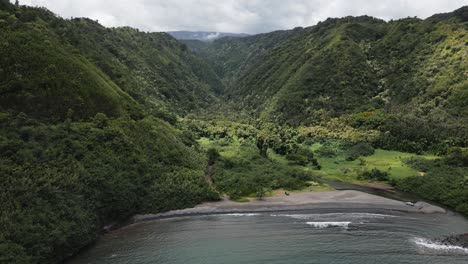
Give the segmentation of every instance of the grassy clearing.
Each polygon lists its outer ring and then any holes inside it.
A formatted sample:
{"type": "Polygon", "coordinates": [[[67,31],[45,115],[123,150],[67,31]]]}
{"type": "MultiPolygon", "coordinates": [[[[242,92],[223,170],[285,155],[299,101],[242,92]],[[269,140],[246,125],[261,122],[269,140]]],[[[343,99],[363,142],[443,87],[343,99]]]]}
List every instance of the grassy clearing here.
{"type": "MultiPolygon", "coordinates": [[[[375,168],[388,173],[391,179],[399,179],[418,175],[418,171],[412,168],[408,165],[404,163],[405,159],[413,157],[423,157],[427,159],[435,159],[437,156],[425,155],[419,155],[395,151],[376,149],[374,154],[370,156],[360,158],[353,161],[346,161],[344,153],[338,152],[337,157],[329,158],[317,156],[317,158],[322,167],[321,171],[316,171],[320,176],[326,179],[333,180],[355,182],[362,182],[364,181],[357,178],[357,172],[363,170],[371,170],[375,168]]],[[[320,147],[321,143],[317,143],[309,147],[315,151],[320,147]]]]}
{"type": "MultiPolygon", "coordinates": [[[[226,191],[235,185],[242,184],[246,186],[251,186],[253,182],[255,175],[275,175],[269,179],[274,182],[281,181],[286,182],[291,176],[293,171],[303,171],[322,178],[336,181],[361,182],[369,182],[369,180],[359,179],[358,174],[363,171],[369,171],[375,168],[381,171],[387,172],[391,180],[396,180],[419,175],[419,171],[404,163],[404,160],[413,157],[422,157],[426,159],[435,159],[435,156],[425,155],[419,155],[395,151],[391,151],[376,149],[373,155],[365,157],[361,157],[353,161],[346,160],[346,154],[344,150],[339,149],[338,145],[333,146],[337,155],[334,157],[322,157],[315,155],[321,166],[321,171],[310,165],[306,166],[292,165],[285,157],[270,150],[267,152],[268,158],[260,157],[258,150],[253,142],[236,139],[228,141],[223,139],[217,140],[211,140],[207,138],[202,138],[198,141],[203,148],[216,148],[219,152],[222,158],[230,160],[235,165],[227,168],[223,168],[223,177],[218,179],[218,186],[222,187],[223,181],[227,187],[226,191]],[[234,178],[239,180],[232,181],[234,178]]],[[[280,195],[285,191],[294,192],[316,191],[317,192],[334,190],[328,185],[312,181],[304,181],[302,188],[296,184],[294,188],[285,188],[279,184],[265,192],[264,197],[280,195]]],[[[239,197],[256,197],[256,192],[248,192],[246,188],[239,197]]],[[[321,147],[321,143],[316,143],[308,147],[316,153],[321,147]]]]}
{"type": "Polygon", "coordinates": [[[259,155],[258,154],[258,150],[253,146],[251,142],[240,139],[226,140],[228,139],[211,140],[207,138],[199,138],[198,143],[205,149],[213,148],[217,149],[222,157],[228,159],[238,159],[253,160],[258,159],[259,155]]]}

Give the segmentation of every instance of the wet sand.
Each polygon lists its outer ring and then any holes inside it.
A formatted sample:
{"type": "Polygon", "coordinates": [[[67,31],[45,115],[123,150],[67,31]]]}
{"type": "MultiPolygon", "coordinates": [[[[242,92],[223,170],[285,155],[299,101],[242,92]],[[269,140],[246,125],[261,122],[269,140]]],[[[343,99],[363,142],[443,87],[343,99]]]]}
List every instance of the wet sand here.
{"type": "Polygon", "coordinates": [[[423,202],[418,202],[413,206],[407,205],[403,202],[382,197],[358,191],[350,190],[345,190],[341,191],[291,193],[289,196],[282,194],[271,197],[267,197],[262,200],[254,198],[249,198],[250,202],[243,203],[233,202],[224,197],[221,201],[204,203],[196,206],[196,207],[156,214],[135,215],[131,221],[134,223],[165,218],[196,215],[230,213],[268,212],[277,211],[284,211],[324,209],[337,209],[386,210],[413,213],[446,213],[446,210],[440,207],[423,202]]]}

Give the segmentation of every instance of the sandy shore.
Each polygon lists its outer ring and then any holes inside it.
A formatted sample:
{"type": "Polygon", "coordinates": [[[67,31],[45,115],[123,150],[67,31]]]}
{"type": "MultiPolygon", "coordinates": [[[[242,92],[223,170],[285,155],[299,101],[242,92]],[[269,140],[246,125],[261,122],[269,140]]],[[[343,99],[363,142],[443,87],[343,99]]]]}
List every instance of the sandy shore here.
{"type": "Polygon", "coordinates": [[[288,196],[282,195],[264,198],[262,201],[251,197],[250,202],[244,203],[239,203],[231,201],[225,198],[221,201],[215,202],[204,203],[192,208],[177,210],[156,214],[137,215],[133,217],[133,223],[164,218],[208,214],[262,212],[325,209],[340,209],[347,210],[351,209],[370,210],[386,210],[413,213],[446,213],[446,209],[423,202],[419,202],[412,206],[407,205],[403,202],[361,192],[352,190],[345,190],[343,191],[315,192],[292,193],[288,196]]]}
{"type": "Polygon", "coordinates": [[[384,190],[389,191],[394,191],[395,189],[394,187],[388,184],[379,182],[365,182],[361,183],[352,183],[356,185],[368,187],[376,189],[384,190]]]}

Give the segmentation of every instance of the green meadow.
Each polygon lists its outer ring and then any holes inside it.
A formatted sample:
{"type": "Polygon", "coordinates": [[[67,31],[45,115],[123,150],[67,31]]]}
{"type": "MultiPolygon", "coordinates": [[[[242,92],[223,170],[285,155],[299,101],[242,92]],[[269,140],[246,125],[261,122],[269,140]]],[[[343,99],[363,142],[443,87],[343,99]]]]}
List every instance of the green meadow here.
{"type": "MultiPolygon", "coordinates": [[[[416,157],[423,158],[431,160],[437,157],[433,155],[419,155],[397,151],[392,151],[379,149],[375,149],[374,154],[366,157],[361,157],[355,160],[351,161],[346,160],[344,152],[338,150],[336,157],[322,157],[317,154],[317,158],[321,166],[321,170],[314,170],[319,176],[326,179],[339,181],[360,182],[366,181],[367,180],[358,179],[358,173],[367,170],[377,169],[388,173],[390,179],[400,179],[413,176],[422,176],[421,172],[405,163],[405,160],[416,157]]],[[[317,151],[323,144],[317,143],[310,147],[313,151],[317,151]]]]}

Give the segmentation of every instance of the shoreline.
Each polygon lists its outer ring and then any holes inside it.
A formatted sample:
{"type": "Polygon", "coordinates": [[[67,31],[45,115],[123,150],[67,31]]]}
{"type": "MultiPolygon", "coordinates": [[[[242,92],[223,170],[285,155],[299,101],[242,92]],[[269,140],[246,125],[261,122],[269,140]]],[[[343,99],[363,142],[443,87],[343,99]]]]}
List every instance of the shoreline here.
{"type": "Polygon", "coordinates": [[[150,221],[170,218],[196,216],[220,214],[243,213],[253,213],[308,210],[344,210],[342,211],[357,210],[390,211],[408,213],[421,213],[425,214],[442,213],[446,213],[446,209],[424,202],[418,202],[413,206],[407,205],[403,202],[354,190],[335,190],[337,191],[291,193],[288,196],[284,195],[280,196],[266,197],[262,200],[254,198],[249,198],[250,202],[242,203],[234,202],[229,200],[225,197],[220,201],[203,203],[192,208],[168,211],[163,213],[138,215],[133,216],[129,225],[150,221]]]}

